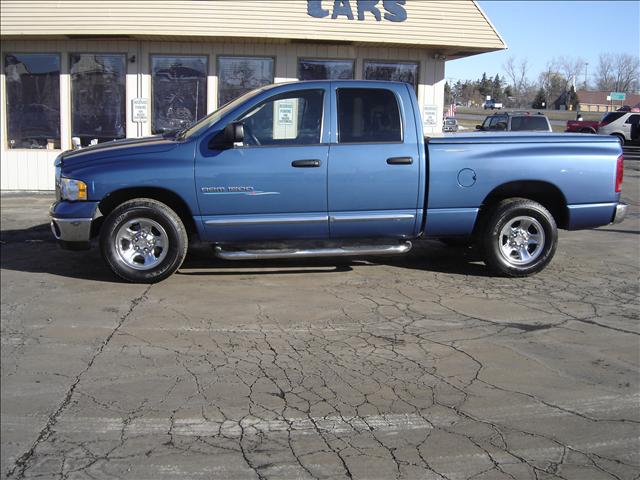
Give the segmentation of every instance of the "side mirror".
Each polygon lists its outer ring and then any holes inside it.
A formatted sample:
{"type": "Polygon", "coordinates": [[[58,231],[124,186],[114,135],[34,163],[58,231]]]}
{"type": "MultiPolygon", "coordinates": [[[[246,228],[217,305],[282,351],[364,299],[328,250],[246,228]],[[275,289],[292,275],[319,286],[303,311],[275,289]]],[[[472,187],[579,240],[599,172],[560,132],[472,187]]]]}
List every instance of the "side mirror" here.
{"type": "Polygon", "coordinates": [[[236,143],[243,142],[244,138],[244,126],[242,122],[232,122],[225,127],[224,132],[224,138],[225,142],[232,146],[232,145],[236,143]]]}
{"type": "Polygon", "coordinates": [[[213,150],[224,150],[233,148],[234,144],[243,142],[244,138],[244,127],[242,122],[232,122],[210,140],[208,147],[213,150]]]}
{"type": "Polygon", "coordinates": [[[474,127],[478,130],[483,130],[483,126],[481,125],[476,125],[476,127],[474,127]]]}

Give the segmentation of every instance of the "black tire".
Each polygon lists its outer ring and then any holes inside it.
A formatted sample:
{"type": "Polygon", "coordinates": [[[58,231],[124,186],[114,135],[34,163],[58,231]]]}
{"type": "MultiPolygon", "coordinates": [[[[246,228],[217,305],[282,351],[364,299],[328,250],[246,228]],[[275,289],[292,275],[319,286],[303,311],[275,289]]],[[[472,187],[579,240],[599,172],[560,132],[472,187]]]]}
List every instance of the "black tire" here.
{"type": "Polygon", "coordinates": [[[140,198],[125,202],[117,207],[107,216],[101,229],[100,246],[103,259],[112,271],[121,278],[131,283],[154,283],[164,280],[175,272],[181,265],[186,255],[188,246],[188,238],[186,230],[179,216],[168,206],[154,199],[140,198]],[[133,241],[122,238],[119,232],[123,232],[143,233],[146,227],[149,235],[140,235],[133,241]],[[148,258],[152,260],[146,265],[145,253],[139,251],[143,245],[149,248],[148,258]],[[134,253],[128,261],[122,251],[134,253]],[[154,244],[144,244],[145,240],[154,244]],[[139,230],[133,230],[137,224],[139,230]],[[132,226],[127,229],[127,224],[132,226]]]}
{"type": "Polygon", "coordinates": [[[485,263],[493,270],[503,275],[513,277],[522,277],[534,274],[544,269],[554,256],[557,246],[558,238],[556,222],[548,210],[538,203],[527,199],[519,198],[514,198],[501,201],[489,216],[483,232],[483,242],[485,258],[485,263]],[[504,233],[509,232],[513,234],[513,238],[504,233]],[[511,254],[505,253],[511,249],[511,254]]]}

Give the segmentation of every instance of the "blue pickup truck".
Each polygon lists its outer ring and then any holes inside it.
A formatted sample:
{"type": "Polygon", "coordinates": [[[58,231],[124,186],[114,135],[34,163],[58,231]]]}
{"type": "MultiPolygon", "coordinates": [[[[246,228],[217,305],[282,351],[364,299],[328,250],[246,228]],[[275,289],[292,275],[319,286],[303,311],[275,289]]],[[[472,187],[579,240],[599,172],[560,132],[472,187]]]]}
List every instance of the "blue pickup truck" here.
{"type": "Polygon", "coordinates": [[[623,161],[620,143],[613,137],[560,134],[510,134],[489,132],[424,139],[419,104],[412,88],[404,83],[365,81],[314,81],[272,85],[249,92],[184,130],[153,137],[110,142],[60,154],[55,163],[57,200],[50,209],[52,231],[62,246],[71,249],[89,248],[92,237],[99,237],[102,256],[113,272],[127,281],[148,283],[163,280],[181,267],[191,241],[212,244],[216,256],[228,260],[401,254],[411,250],[411,241],[422,237],[471,239],[481,246],[487,266],[503,276],[525,276],[542,270],[550,261],[557,247],[557,229],[584,229],[621,221],[627,209],[620,201],[623,161]]]}

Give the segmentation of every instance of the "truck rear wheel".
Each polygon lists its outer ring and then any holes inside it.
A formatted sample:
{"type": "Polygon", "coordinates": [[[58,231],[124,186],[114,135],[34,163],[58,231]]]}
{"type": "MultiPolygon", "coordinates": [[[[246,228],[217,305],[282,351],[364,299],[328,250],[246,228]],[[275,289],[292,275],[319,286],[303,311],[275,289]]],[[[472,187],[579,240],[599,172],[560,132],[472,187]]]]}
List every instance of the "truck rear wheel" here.
{"type": "Polygon", "coordinates": [[[155,200],[142,198],[125,202],[113,210],[107,217],[101,229],[100,245],[103,258],[112,271],[124,280],[135,283],[155,283],[167,278],[179,268],[187,254],[188,240],[186,230],[179,216],[165,204],[155,200]]]}
{"type": "Polygon", "coordinates": [[[551,260],[556,250],[558,238],[555,220],[548,210],[538,203],[527,199],[515,198],[501,201],[488,219],[484,232],[483,240],[486,264],[495,271],[504,275],[514,277],[523,277],[542,271],[551,260]]]}

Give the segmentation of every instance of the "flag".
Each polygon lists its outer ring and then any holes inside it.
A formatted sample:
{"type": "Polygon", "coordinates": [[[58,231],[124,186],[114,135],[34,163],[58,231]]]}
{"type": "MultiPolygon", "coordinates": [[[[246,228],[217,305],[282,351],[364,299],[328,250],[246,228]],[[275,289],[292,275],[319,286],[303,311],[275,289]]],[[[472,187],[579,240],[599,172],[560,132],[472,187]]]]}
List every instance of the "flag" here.
{"type": "Polygon", "coordinates": [[[454,104],[450,104],[446,114],[447,117],[454,117],[456,112],[456,105],[454,104]]]}

